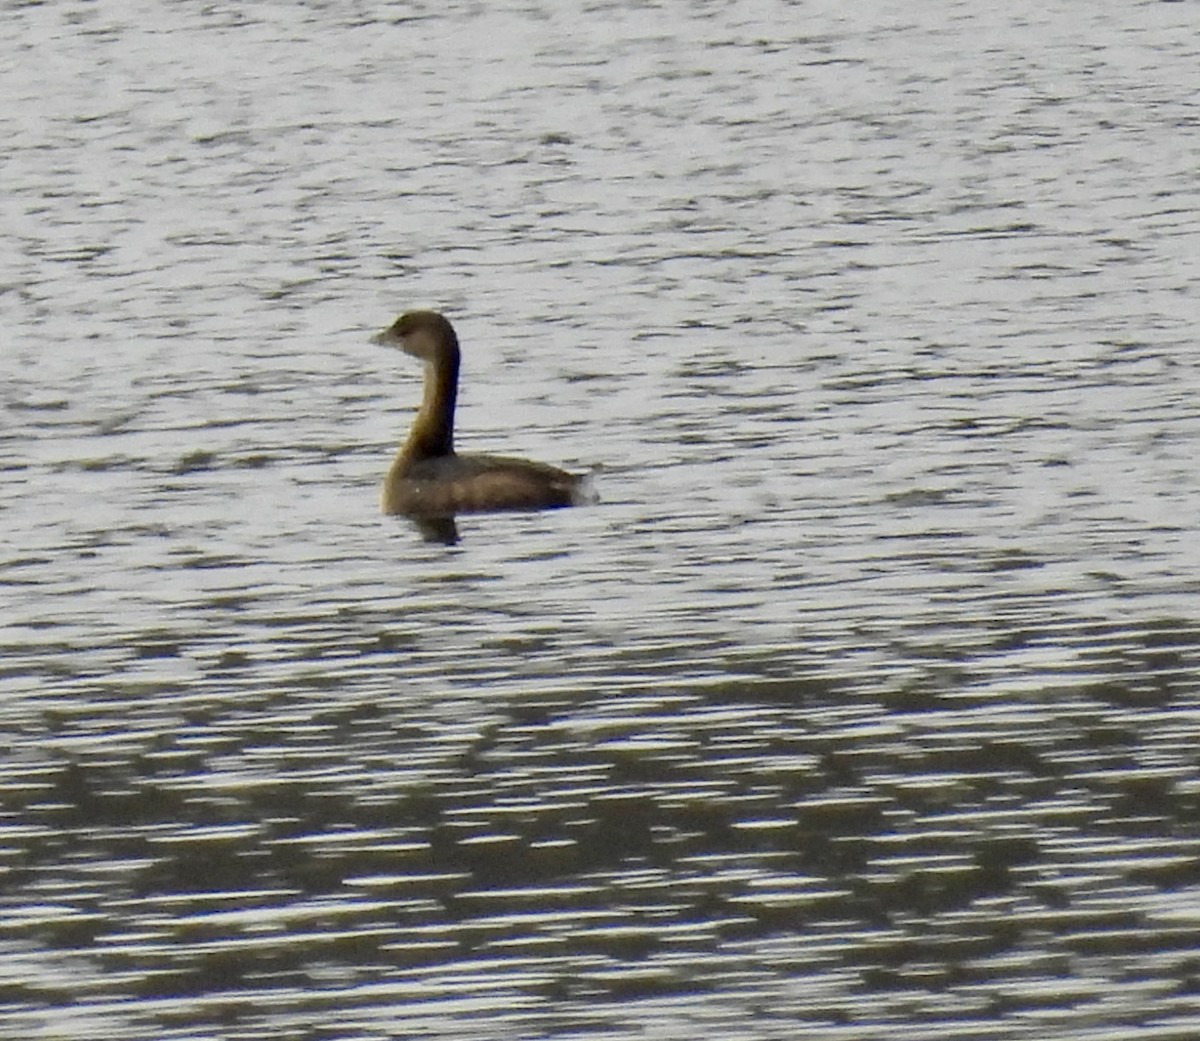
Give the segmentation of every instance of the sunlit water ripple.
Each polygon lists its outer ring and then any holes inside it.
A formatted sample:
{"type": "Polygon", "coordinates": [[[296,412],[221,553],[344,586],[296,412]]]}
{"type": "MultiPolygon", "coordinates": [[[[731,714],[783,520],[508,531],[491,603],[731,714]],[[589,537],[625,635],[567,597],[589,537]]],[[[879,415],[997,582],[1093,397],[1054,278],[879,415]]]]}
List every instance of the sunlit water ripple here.
{"type": "Polygon", "coordinates": [[[50,5],[6,2],[0,81],[4,94],[0,548],[0,1034],[32,1039],[704,1038],[1193,1039],[1200,1031],[1200,660],[1198,260],[1197,19],[1192,4],[1074,5],[631,4],[617,1],[568,10],[542,5],[50,5]],[[463,518],[455,547],[376,514],[376,487],[418,394],[417,373],[366,338],[410,305],[447,310],[465,342],[460,442],[593,471],[602,502],[577,511],[463,518]]]}

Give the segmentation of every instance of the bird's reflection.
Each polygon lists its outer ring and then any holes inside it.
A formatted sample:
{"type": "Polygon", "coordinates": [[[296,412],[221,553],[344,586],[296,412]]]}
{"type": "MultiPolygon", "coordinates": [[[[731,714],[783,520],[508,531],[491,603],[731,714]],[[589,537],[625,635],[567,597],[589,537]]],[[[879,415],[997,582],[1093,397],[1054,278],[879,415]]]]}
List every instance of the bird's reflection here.
{"type": "Polygon", "coordinates": [[[455,545],[459,540],[459,534],[454,516],[412,516],[408,518],[417,529],[426,542],[447,545],[455,545]]]}

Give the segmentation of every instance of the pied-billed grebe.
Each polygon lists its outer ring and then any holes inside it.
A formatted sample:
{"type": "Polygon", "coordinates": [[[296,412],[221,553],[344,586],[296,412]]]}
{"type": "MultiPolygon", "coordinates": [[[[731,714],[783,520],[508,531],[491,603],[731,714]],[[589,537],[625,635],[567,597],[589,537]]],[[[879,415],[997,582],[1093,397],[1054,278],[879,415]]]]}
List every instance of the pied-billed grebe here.
{"type": "Polygon", "coordinates": [[[399,450],[382,486],[381,508],[384,513],[432,517],[451,517],[458,513],[510,510],[534,510],[569,506],[582,500],[584,478],[542,463],[491,455],[457,455],[453,446],[453,427],[460,359],[458,339],[449,321],[437,311],[415,311],[406,313],[373,338],[373,342],[396,347],[425,363],[423,400],[407,438],[399,450]]]}

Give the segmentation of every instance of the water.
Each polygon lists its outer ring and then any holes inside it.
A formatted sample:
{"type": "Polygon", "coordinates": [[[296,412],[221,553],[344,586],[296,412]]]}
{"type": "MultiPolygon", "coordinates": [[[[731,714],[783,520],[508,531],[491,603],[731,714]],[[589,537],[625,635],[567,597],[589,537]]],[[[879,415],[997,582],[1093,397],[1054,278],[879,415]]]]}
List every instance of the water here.
{"type": "Polygon", "coordinates": [[[1200,1029],[1200,682],[1197,282],[1197,21],[1193,4],[742,4],[156,5],[4,4],[0,399],[0,646],[0,1034],[30,1039],[731,1038],[1191,1039],[1200,1029]],[[417,374],[367,336],[413,305],[447,310],[465,342],[459,443],[596,471],[599,506],[545,514],[464,518],[452,548],[374,512],[378,483],[418,395],[417,374]]]}

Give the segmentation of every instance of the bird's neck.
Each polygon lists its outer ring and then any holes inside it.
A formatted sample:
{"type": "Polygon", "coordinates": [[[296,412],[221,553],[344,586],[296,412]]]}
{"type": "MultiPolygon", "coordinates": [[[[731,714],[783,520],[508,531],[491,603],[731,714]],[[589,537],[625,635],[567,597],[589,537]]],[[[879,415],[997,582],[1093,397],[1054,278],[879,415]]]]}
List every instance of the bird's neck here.
{"type": "Polygon", "coordinates": [[[453,431],[459,363],[457,358],[452,355],[425,364],[423,399],[401,453],[409,461],[453,455],[453,431]]]}

